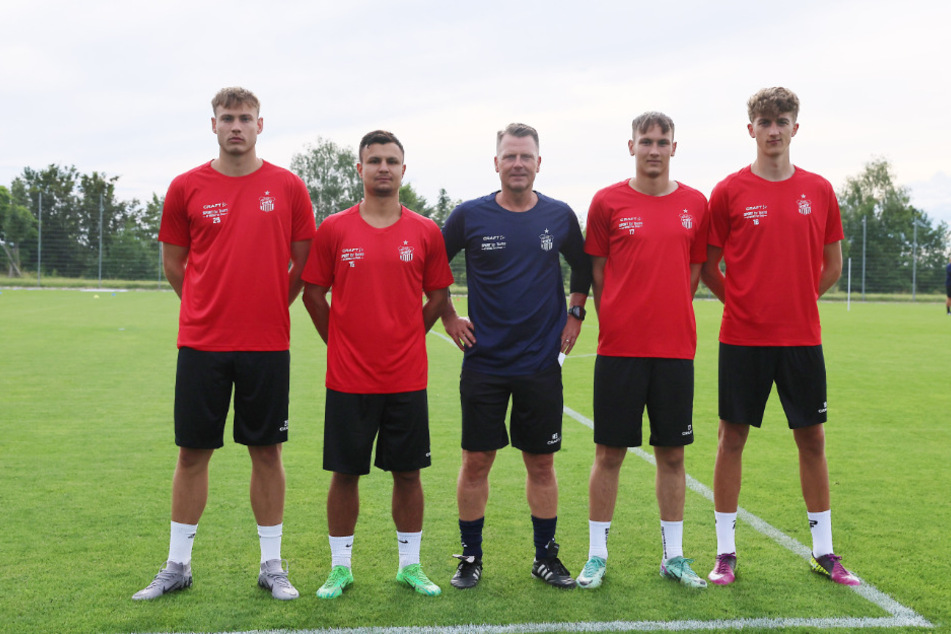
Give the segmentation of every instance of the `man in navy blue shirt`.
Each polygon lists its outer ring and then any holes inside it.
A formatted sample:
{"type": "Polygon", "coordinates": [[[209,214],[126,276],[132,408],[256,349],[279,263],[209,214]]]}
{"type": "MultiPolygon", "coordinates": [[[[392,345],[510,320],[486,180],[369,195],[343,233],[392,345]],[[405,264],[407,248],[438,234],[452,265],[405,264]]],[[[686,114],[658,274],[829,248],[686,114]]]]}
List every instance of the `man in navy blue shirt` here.
{"type": "Polygon", "coordinates": [[[443,229],[449,260],[464,248],[468,286],[468,318],[459,316],[451,303],[442,318],[446,332],[464,353],[460,385],[462,412],[462,464],[456,490],[463,552],[451,585],[461,589],[475,587],[482,575],[482,531],[489,490],[488,476],[498,450],[510,444],[505,422],[508,403],[512,401],[510,428],[512,446],[522,451],[527,471],[526,491],[534,530],[535,557],[531,574],[556,587],[573,588],[576,583],[557,556],[556,532],[558,491],[553,454],[561,448],[563,403],[560,363],[576,343],[585,314],[584,306],[591,280],[591,269],[578,219],[568,205],[532,190],[541,163],[537,130],[524,124],[511,124],[498,133],[495,166],[501,181],[500,191],[460,204],[448,218],[443,229]],[[567,313],[559,254],[563,255],[572,269],[571,292],[567,313]]]}

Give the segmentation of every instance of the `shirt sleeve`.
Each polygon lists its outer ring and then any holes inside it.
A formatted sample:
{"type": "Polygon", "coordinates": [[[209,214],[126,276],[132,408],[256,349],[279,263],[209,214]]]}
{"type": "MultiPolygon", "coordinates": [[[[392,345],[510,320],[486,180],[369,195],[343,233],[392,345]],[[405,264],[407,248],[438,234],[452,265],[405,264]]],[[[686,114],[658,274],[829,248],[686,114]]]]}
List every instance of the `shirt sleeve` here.
{"type": "Polygon", "coordinates": [[[189,222],[185,202],[183,177],[179,176],[174,179],[170,185],[164,201],[160,224],[159,241],[189,248],[191,243],[189,222]]]}
{"type": "Polygon", "coordinates": [[[292,241],[303,241],[312,239],[316,231],[315,216],[309,193],[303,181],[297,175],[292,175],[291,194],[293,207],[292,212],[293,218],[292,241]]]}
{"type": "Polygon", "coordinates": [[[720,182],[712,191],[709,203],[709,224],[708,241],[709,245],[722,248],[726,242],[730,232],[729,203],[729,199],[725,182],[720,182]]]}
{"type": "Polygon", "coordinates": [[[587,218],[587,231],[585,241],[585,252],[592,256],[607,257],[609,249],[609,239],[608,214],[603,203],[604,193],[599,191],[591,201],[587,218]]]}
{"type": "Polygon", "coordinates": [[[450,260],[465,247],[465,213],[463,207],[460,205],[453,210],[445,222],[442,231],[442,236],[444,240],[447,254],[447,259],[450,260]]]}
{"type": "Polygon", "coordinates": [[[707,247],[710,222],[710,216],[709,207],[705,197],[701,194],[702,204],[702,210],[698,219],[698,228],[691,246],[690,261],[693,264],[706,262],[707,258],[707,247]]]}
{"type": "Polygon", "coordinates": [[[426,242],[427,246],[426,262],[423,279],[423,291],[430,291],[449,287],[454,281],[452,273],[448,263],[448,258],[443,236],[438,227],[433,221],[429,220],[426,224],[428,233],[426,242]]]}
{"type": "Polygon", "coordinates": [[[334,265],[335,257],[333,222],[328,218],[318,227],[311,243],[309,254],[301,278],[308,283],[329,288],[333,285],[334,275],[334,265]]]}
{"type": "Polygon", "coordinates": [[[566,206],[568,217],[568,237],[562,248],[562,252],[571,269],[569,285],[569,292],[576,293],[589,294],[592,281],[591,264],[591,259],[585,251],[585,240],[582,234],[577,216],[570,208],[566,206]]]}

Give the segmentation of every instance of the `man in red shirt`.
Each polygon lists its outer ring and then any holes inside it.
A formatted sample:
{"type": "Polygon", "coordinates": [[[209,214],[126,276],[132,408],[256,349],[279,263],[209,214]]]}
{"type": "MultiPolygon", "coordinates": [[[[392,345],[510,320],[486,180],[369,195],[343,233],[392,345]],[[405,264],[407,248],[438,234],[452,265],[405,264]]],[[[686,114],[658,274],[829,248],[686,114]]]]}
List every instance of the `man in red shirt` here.
{"type": "Polygon", "coordinates": [[[811,568],[838,583],[857,586],[861,581],[844,568],[832,547],[830,499],[823,424],[827,419],[826,379],[817,299],[835,284],[842,271],[841,241],[843,236],[838,202],[828,180],[792,165],[789,146],[798,129],[799,99],[786,88],[767,88],[758,92],[748,101],[749,135],[757,142],[757,159],[749,166],[727,177],[714,188],[710,200],[711,220],[707,261],[701,279],[724,304],[720,333],[719,372],[719,439],[714,476],[714,491],[718,548],[717,561],[708,579],[720,586],[734,582],[736,566],[735,525],[741,481],[741,457],[751,426],[760,427],[769,393],[774,381],[798,449],[801,485],[813,538],[811,568]],[[726,260],[726,275],[720,270],[720,260],[726,260]]]}
{"type": "Polygon", "coordinates": [[[261,547],[260,586],[269,589],[276,599],[297,599],[298,592],[290,583],[280,555],[285,487],[281,450],[288,435],[289,344],[290,319],[288,308],[302,289],[300,276],[315,229],[313,211],[305,184],[296,176],[256,157],[256,139],[263,129],[258,98],[243,88],[224,88],[213,99],[212,131],[218,136],[219,157],[174,179],[165,199],[159,237],[163,245],[163,264],[167,279],[181,299],[175,403],[175,437],[180,452],[173,480],[170,547],[167,563],[149,586],[133,595],[133,600],[150,599],[190,586],[192,545],[208,494],[208,465],[214,450],[223,446],[224,428],[234,388],[234,441],[247,445],[251,461],[251,504],[257,523],[261,547]]]}
{"type": "Polygon", "coordinates": [[[599,588],[606,570],[608,533],[616,504],[620,469],[629,448],[642,445],[642,417],[646,406],[650,419],[650,436],[657,464],[656,495],[659,506],[663,552],[659,574],[694,589],[707,585],[691,568],[692,559],[684,559],[682,542],[685,489],[684,446],[693,442],[692,413],[694,386],[693,361],[696,348],[696,328],[692,300],[698,284],[702,262],[706,259],[707,202],[702,193],[669,178],[670,160],[676,149],[673,120],[660,112],[647,112],[634,119],[629,151],[635,159],[635,176],[598,191],[592,201],[587,220],[586,252],[592,256],[593,292],[599,319],[598,355],[594,375],[594,436],[596,452],[589,485],[589,558],[577,580],[579,588],[599,588]]]}
{"type": "Polygon", "coordinates": [[[403,146],[391,132],[373,131],[361,139],[357,169],[364,183],[364,199],[359,204],[326,218],[319,226],[303,276],[305,283],[304,302],[320,336],[327,345],[326,395],[323,467],[333,473],[326,507],[333,568],[316,596],[333,600],[352,584],[351,554],[359,506],[359,478],[369,473],[374,439],[377,443],[375,465],[393,474],[392,514],[397,531],[399,566],[395,580],[423,595],[436,596],[442,590],[425,575],[419,563],[424,501],[419,469],[430,466],[425,335],[445,309],[452,277],[442,235],[436,223],[400,205],[399,191],[405,168],[403,146]],[[332,302],[325,296],[332,289],[332,302]]]}

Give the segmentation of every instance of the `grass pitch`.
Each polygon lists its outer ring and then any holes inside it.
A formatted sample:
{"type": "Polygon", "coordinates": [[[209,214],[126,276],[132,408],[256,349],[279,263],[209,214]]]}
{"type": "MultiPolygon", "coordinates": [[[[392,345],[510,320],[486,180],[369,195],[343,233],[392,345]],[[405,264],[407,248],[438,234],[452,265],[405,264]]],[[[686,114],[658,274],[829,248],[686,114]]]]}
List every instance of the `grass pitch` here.
{"type": "MultiPolygon", "coordinates": [[[[478,589],[460,593],[448,585],[459,549],[454,484],[459,464],[458,349],[436,335],[428,337],[431,377],[429,389],[434,465],[423,474],[427,502],[422,555],[425,570],[445,591],[438,599],[415,595],[394,582],[397,560],[388,475],[377,470],[363,480],[361,514],[354,545],[355,586],[336,601],[318,601],[313,595],[330,569],[324,504],[330,475],[321,470],[324,349],[299,301],[293,306],[291,436],[284,453],[288,484],[283,551],[302,598],[278,603],[255,585],[259,555],[255,526],[248,502],[249,461],[244,449],[228,441],[212,461],[210,501],[200,525],[194,553],[194,587],[147,604],[130,601],[131,594],[148,583],[167,555],[171,477],[176,455],[171,424],[178,300],[172,292],[40,291],[2,289],[0,303],[0,632],[209,632],[321,628],[631,621],[715,621],[727,619],[879,618],[885,611],[855,593],[811,574],[805,561],[743,523],[738,526],[739,578],[734,586],[693,593],[659,578],[660,539],[651,465],[631,454],[625,464],[611,539],[608,578],[597,592],[557,591],[531,579],[531,525],[524,497],[524,468],[515,450],[501,450],[493,471],[485,534],[485,576],[478,589]]],[[[951,408],[951,321],[938,304],[822,304],[830,404],[827,431],[836,549],[863,579],[932,622],[938,631],[951,631],[949,559],[951,427],[944,420],[951,408]]],[[[741,506],[803,544],[811,543],[800,494],[794,445],[774,396],[763,429],[752,432],[745,461],[741,506]]],[[[567,568],[577,574],[587,555],[587,480],[593,454],[591,430],[566,416],[563,448],[556,460],[560,483],[559,540],[567,568]]],[[[687,449],[687,472],[709,488],[716,443],[716,343],[720,305],[698,300],[695,420],[696,442],[687,449]]],[[[597,332],[592,310],[577,347],[564,366],[565,404],[583,416],[591,418],[591,383],[597,332]]],[[[684,549],[702,575],[710,570],[715,552],[712,504],[688,491],[684,549]]]]}

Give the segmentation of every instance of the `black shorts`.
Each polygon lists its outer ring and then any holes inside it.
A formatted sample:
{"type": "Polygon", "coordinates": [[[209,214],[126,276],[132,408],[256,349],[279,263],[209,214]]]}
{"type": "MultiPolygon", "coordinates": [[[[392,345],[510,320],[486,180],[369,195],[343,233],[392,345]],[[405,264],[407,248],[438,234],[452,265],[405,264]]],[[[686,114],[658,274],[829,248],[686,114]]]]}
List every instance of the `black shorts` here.
{"type": "Polygon", "coordinates": [[[327,471],[355,475],[367,475],[370,471],[370,460],[375,439],[377,444],[374,465],[381,470],[400,472],[414,471],[431,465],[427,394],[426,390],[387,394],[353,394],[327,389],[325,411],[323,467],[327,471]]]}
{"type": "Polygon", "coordinates": [[[946,285],[946,294],[948,298],[951,298],[951,285],[947,284],[946,285]]]}
{"type": "Polygon", "coordinates": [[[795,429],[825,423],[827,419],[827,383],[822,346],[759,347],[755,346],[738,346],[720,343],[719,354],[719,418],[729,422],[760,427],[768,398],[774,381],[790,428],[795,429]]]}
{"type": "Polygon", "coordinates": [[[290,356],[288,351],[202,351],[184,347],[179,349],[176,380],[174,413],[176,446],[197,449],[216,449],[223,446],[224,430],[234,387],[234,413],[233,436],[235,442],[251,446],[265,446],[287,442],[288,432],[289,366],[290,356]]]}
{"type": "Polygon", "coordinates": [[[535,454],[554,453],[560,449],[562,436],[563,394],[561,366],[555,363],[551,368],[532,375],[516,376],[501,376],[478,373],[463,368],[460,379],[460,391],[462,410],[462,449],[469,451],[495,451],[509,444],[505,421],[510,397],[512,402],[510,422],[512,446],[522,451],[535,454]]]}
{"type": "Polygon", "coordinates": [[[666,447],[684,446],[693,442],[692,418],[694,387],[694,363],[689,359],[612,357],[599,355],[595,362],[593,395],[594,407],[594,443],[616,447],[641,447],[643,413],[646,406],[650,424],[650,445],[666,447]]]}

